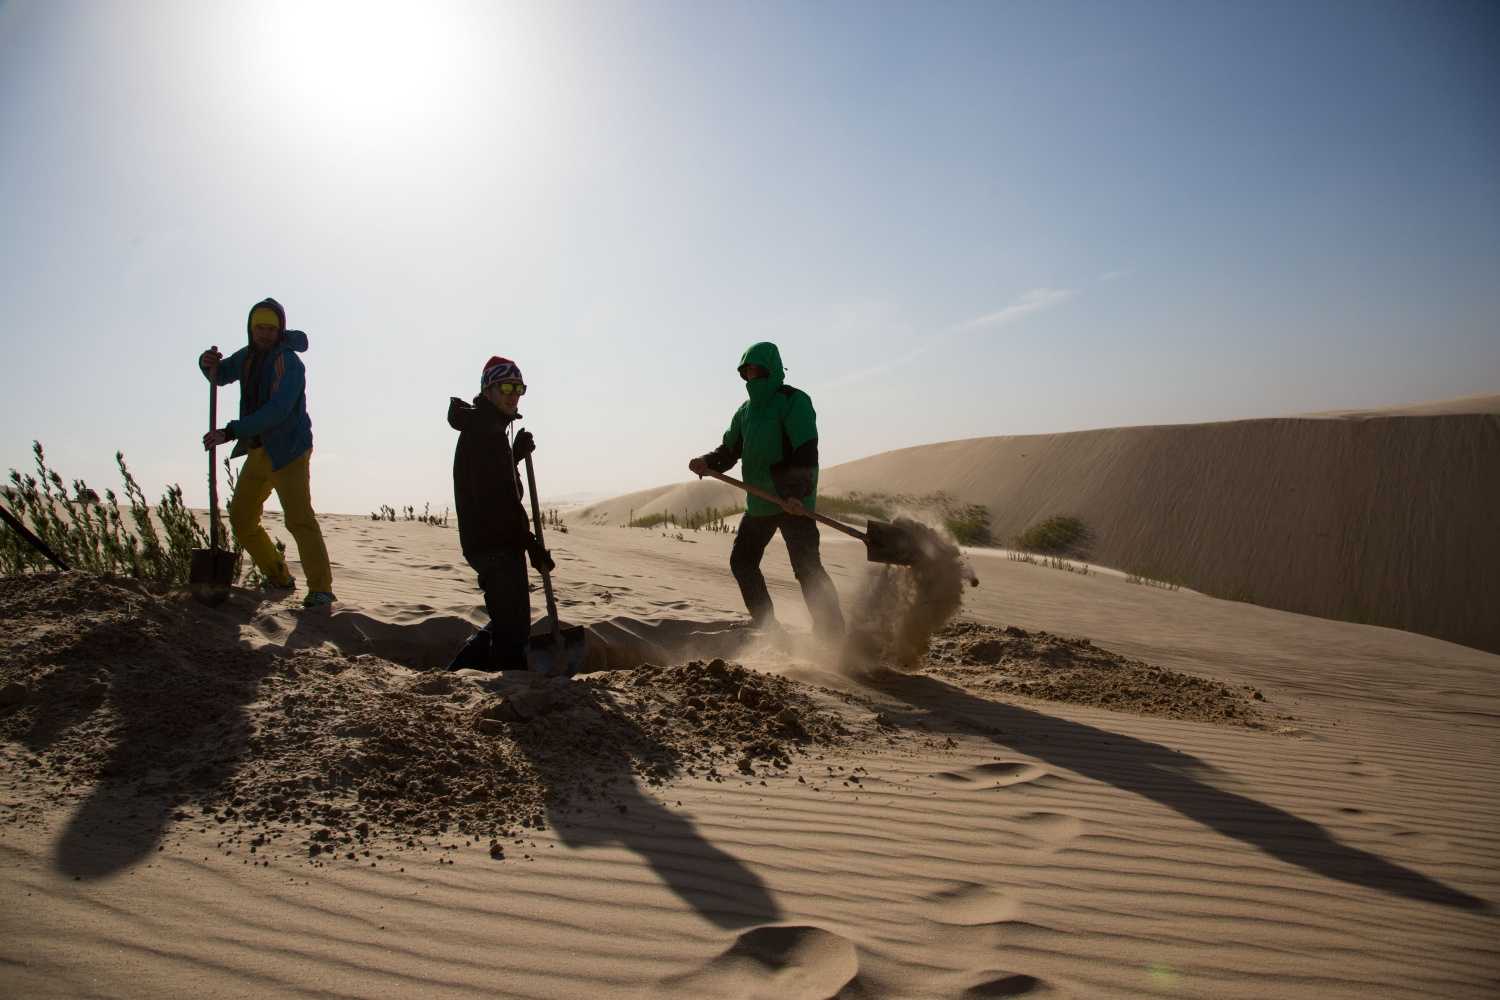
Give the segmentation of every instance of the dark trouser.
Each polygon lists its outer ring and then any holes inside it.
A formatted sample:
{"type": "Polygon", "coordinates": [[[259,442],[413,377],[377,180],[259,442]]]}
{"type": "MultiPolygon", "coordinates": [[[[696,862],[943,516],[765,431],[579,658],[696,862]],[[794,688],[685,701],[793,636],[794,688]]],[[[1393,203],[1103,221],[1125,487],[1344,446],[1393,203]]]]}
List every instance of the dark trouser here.
{"type": "Polygon", "coordinates": [[[844,622],[835,588],[820,560],[818,526],[811,518],[784,514],[753,516],[747,514],[741,520],[732,548],[730,564],[753,622],[757,627],[775,622],[773,605],[759,565],[765,549],[779,528],[786,543],[789,558],[813,621],[815,633],[825,639],[839,639],[844,634],[844,622]]]}
{"type": "Polygon", "coordinates": [[[527,647],[529,638],[531,609],[525,556],[522,550],[505,548],[482,553],[469,560],[477,574],[491,621],[471,637],[450,665],[449,669],[471,668],[490,671],[527,669],[527,647]]]}

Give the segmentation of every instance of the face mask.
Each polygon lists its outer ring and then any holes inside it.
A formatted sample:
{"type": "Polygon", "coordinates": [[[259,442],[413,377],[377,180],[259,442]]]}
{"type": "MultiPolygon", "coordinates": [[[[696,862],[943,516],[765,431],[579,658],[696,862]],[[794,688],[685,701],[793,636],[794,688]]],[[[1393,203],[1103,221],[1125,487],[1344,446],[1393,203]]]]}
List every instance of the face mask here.
{"type": "Polygon", "coordinates": [[[772,381],[769,377],[750,380],[745,383],[747,392],[753,405],[760,405],[771,399],[775,392],[772,381]]]}

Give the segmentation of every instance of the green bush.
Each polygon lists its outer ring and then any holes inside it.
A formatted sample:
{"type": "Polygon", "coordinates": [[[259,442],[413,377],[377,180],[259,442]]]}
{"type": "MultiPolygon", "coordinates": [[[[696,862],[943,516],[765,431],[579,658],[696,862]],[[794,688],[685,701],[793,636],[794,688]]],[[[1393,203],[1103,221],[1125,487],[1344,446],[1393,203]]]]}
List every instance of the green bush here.
{"type": "Polygon", "coordinates": [[[993,544],[989,509],[981,505],[966,505],[949,511],[945,516],[944,523],[952,537],[961,545],[978,546],[989,546],[993,544]]]}
{"type": "Polygon", "coordinates": [[[891,517],[888,499],[876,495],[859,493],[852,493],[847,495],[819,495],[816,499],[816,509],[818,513],[833,517],[854,515],[888,521],[891,517]]]}
{"type": "Polygon", "coordinates": [[[1089,539],[1089,531],[1081,519],[1071,516],[1054,516],[1028,528],[1015,538],[1014,547],[1023,551],[1060,554],[1069,552],[1079,547],[1089,539]]]}
{"type": "Polygon", "coordinates": [[[663,525],[697,531],[726,532],[730,530],[724,519],[740,512],[740,508],[725,508],[710,507],[684,514],[680,516],[674,512],[661,513],[635,518],[632,511],[626,526],[636,528],[649,528],[663,525]]]}
{"type": "MultiPolygon", "coordinates": [[[[33,452],[37,475],[23,475],[12,469],[3,497],[15,516],[71,567],[81,573],[126,575],[164,586],[183,586],[188,582],[192,549],[208,547],[208,534],[184,504],[181,486],[170,485],[153,511],[119,451],[115,459],[122,478],[128,507],[122,512],[119,496],[107,489],[102,503],[83,480],[73,480],[74,499],[70,498],[62,477],[47,466],[42,444],[34,441],[33,452]]],[[[0,528],[0,572],[9,575],[32,571],[51,571],[51,564],[7,524],[0,528]]]]}

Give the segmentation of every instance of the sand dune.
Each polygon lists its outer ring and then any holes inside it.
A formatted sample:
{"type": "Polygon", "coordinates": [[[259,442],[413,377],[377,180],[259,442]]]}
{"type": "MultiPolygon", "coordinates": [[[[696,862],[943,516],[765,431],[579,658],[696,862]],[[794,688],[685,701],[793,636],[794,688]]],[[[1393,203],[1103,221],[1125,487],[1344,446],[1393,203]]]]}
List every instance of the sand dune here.
{"type": "Polygon", "coordinates": [[[965,501],[988,506],[997,537],[1009,538],[1046,517],[1065,513],[1081,517],[1095,534],[1087,558],[1110,566],[1184,584],[1207,593],[1305,613],[1412,630],[1491,650],[1500,644],[1500,522],[1493,515],[1494,498],[1500,495],[1500,417],[1492,413],[1447,413],[1432,416],[1366,415],[1357,420],[1291,418],[1089,431],[1069,434],[973,439],[892,452],[827,470],[823,487],[830,492],[883,489],[892,492],[946,489],[965,501]]]}
{"type": "Polygon", "coordinates": [[[703,479],[648,489],[593,503],[581,508],[569,516],[584,524],[623,526],[633,518],[644,519],[655,515],[676,514],[680,518],[711,507],[739,511],[744,509],[744,493],[735,488],[711,479],[703,479]]]}
{"type": "MultiPolygon", "coordinates": [[[[1500,523],[1493,511],[1500,489],[1500,396],[1490,395],[1383,409],[1206,424],[1128,427],[1060,434],[978,438],[902,449],[824,469],[819,489],[824,493],[949,494],[990,509],[995,537],[1006,540],[1051,515],[1081,517],[1094,534],[1082,557],[1098,564],[1175,582],[1209,594],[1299,612],[1414,631],[1500,652],[1500,523]]],[[[625,523],[621,505],[680,512],[731,501],[733,491],[721,484],[693,483],[665,487],[594,505],[587,512],[597,523],[625,523]]]]}
{"type": "Polygon", "coordinates": [[[1442,400],[1367,409],[1352,409],[1298,414],[1295,416],[1349,419],[1396,416],[1426,416],[1464,414],[1500,414],[1500,394],[1477,394],[1442,400]]]}

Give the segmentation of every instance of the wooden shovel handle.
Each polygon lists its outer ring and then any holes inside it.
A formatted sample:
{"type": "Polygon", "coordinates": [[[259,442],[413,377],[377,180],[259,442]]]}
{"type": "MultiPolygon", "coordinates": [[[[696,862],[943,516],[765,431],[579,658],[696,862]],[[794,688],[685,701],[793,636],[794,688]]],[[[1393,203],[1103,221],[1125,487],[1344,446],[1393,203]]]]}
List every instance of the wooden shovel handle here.
{"type": "MultiPolygon", "coordinates": [[[[783,499],[768,491],[726,475],[710,470],[705,474],[779,506],[783,504],[783,499]]],[[[814,511],[808,510],[805,514],[817,521],[862,541],[866,540],[866,534],[854,528],[814,511]]]]}
{"type": "MultiPolygon", "coordinates": [[[[560,656],[564,642],[555,594],[548,569],[538,567],[538,571],[542,578],[547,610],[551,620],[552,637],[560,656]]],[[[533,524],[537,545],[545,551],[543,539],[543,521],[537,491],[532,455],[528,453],[524,458],[533,517],[533,524]]]]}
{"type": "MultiPolygon", "coordinates": [[[[216,446],[210,446],[208,462],[208,481],[210,501],[210,523],[209,527],[210,549],[216,551],[220,549],[219,529],[219,513],[216,464],[216,446]]],[[[208,371],[210,386],[209,428],[210,434],[217,429],[217,370],[216,366],[208,371]]],[[[218,352],[215,344],[210,350],[218,352]]]]}

